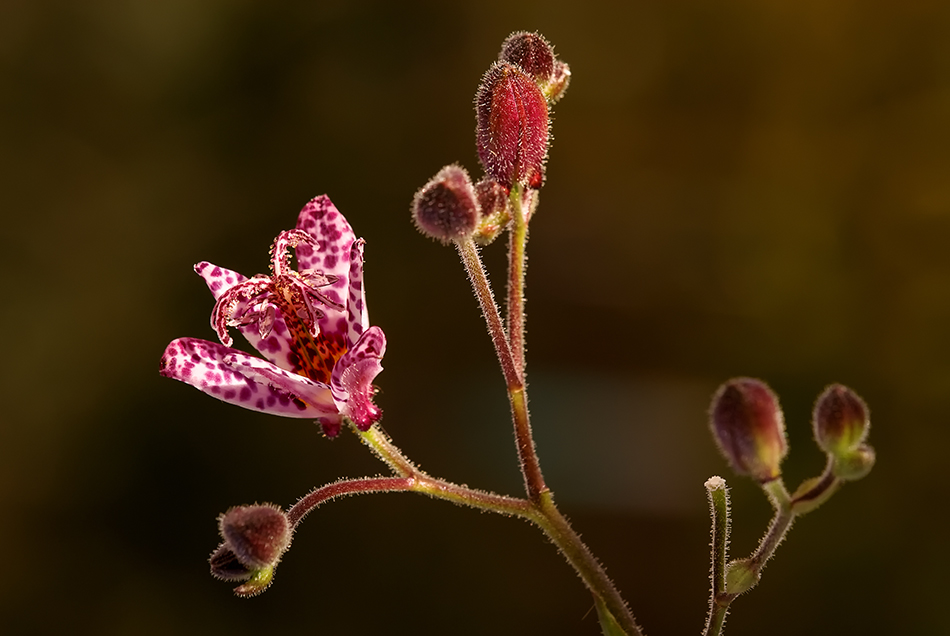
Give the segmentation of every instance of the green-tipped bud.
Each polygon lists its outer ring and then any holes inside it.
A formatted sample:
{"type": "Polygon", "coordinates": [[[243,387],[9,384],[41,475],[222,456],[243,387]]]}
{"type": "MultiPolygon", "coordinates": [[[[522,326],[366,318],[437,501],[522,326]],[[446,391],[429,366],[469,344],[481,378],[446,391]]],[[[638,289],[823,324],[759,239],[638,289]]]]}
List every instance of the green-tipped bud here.
{"type": "Polygon", "coordinates": [[[876,457],[874,449],[870,445],[862,444],[857,448],[847,453],[836,455],[834,459],[834,472],[835,476],[844,481],[855,481],[861,479],[867,475],[873,467],[876,457]]]}
{"type": "Polygon", "coordinates": [[[813,413],[813,428],[816,441],[825,452],[838,456],[849,454],[860,446],[866,439],[870,425],[868,409],[865,403],[854,391],[840,384],[833,384],[826,388],[818,398],[813,413]]]}
{"type": "Polygon", "coordinates": [[[750,559],[735,560],[728,564],[726,571],[726,594],[741,594],[755,586],[759,582],[760,576],[760,572],[754,565],[750,559]]]}
{"type": "Polygon", "coordinates": [[[234,555],[236,559],[251,572],[275,566],[290,544],[292,531],[286,514],[274,505],[255,505],[253,506],[239,506],[230,509],[219,518],[219,529],[227,547],[234,555]]]}
{"type": "Polygon", "coordinates": [[[420,232],[443,243],[463,240],[472,236],[481,217],[480,211],[474,188],[466,171],[460,166],[453,164],[444,167],[424,186],[415,195],[412,206],[413,221],[420,232]]]}
{"type": "Polygon", "coordinates": [[[733,469],[740,475],[747,475],[763,483],[775,479],[781,474],[780,465],[787,452],[783,415],[776,396],[766,384],[758,380],[749,378],[737,378],[724,383],[714,395],[710,411],[710,426],[718,447],[733,469]]]}

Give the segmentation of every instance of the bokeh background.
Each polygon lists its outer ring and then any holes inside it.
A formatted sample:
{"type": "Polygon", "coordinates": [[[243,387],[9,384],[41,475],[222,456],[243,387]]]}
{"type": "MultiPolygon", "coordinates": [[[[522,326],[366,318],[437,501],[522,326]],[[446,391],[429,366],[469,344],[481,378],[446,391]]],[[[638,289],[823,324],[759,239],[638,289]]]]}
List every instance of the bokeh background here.
{"type": "MultiPolygon", "coordinates": [[[[183,335],[210,337],[211,297],[190,267],[204,259],[250,274],[266,271],[268,246],[310,197],[328,192],[366,242],[370,314],[391,344],[379,382],[385,427],[412,458],[437,476],[514,494],[520,487],[500,373],[456,255],[416,234],[407,214],[412,193],[444,164],[457,160],[476,172],[472,95],[505,35],[520,28],[545,33],[573,70],[573,84],[556,109],[549,169],[529,247],[529,379],[540,457],[558,501],[623,590],[648,634],[700,633],[707,603],[708,524],[704,479],[722,473],[733,487],[733,557],[750,553],[769,520],[769,505],[752,484],[731,474],[708,438],[705,411],[715,386],[736,374],[765,378],[782,397],[792,450],[785,467],[790,487],[820,471],[823,460],[809,437],[813,399],[831,381],[851,385],[871,404],[878,461],[873,473],[797,524],[756,590],[734,603],[728,634],[944,634],[950,558],[944,500],[950,430],[950,5],[944,2],[799,2],[328,1],[267,3],[235,0],[69,2],[6,0],[0,8],[0,248],[5,284],[0,442],[0,632],[12,634],[244,634],[291,631],[339,634],[598,634],[590,597],[556,551],[529,525],[406,494],[354,498],[330,504],[308,517],[266,595],[242,601],[207,574],[206,558],[217,542],[215,516],[234,504],[269,501],[287,505],[322,483],[383,470],[351,434],[331,442],[307,421],[282,420],[229,407],[156,373],[166,342],[183,335]]],[[[497,283],[503,280],[504,244],[484,251],[497,283]]]]}

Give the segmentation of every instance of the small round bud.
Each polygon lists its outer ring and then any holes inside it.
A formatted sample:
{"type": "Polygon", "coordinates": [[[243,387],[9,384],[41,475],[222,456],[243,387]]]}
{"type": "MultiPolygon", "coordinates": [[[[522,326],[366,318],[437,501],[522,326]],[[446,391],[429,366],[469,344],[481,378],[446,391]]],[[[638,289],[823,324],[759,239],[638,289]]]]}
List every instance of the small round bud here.
{"type": "Polygon", "coordinates": [[[499,182],[489,178],[484,178],[474,186],[476,195],[483,217],[489,216],[507,211],[509,202],[508,197],[510,192],[499,182]]]}
{"type": "Polygon", "coordinates": [[[227,549],[231,551],[237,560],[252,572],[272,567],[277,563],[290,544],[292,531],[286,514],[277,507],[272,505],[235,506],[219,517],[219,528],[227,549]]]}
{"type": "Polygon", "coordinates": [[[535,80],[542,87],[551,81],[554,73],[555,57],[551,46],[540,34],[521,31],[513,33],[504,41],[499,57],[500,61],[507,62],[517,65],[535,80]]]}
{"type": "Polygon", "coordinates": [[[760,577],[760,573],[758,569],[753,563],[751,559],[743,559],[730,562],[726,569],[725,581],[727,594],[741,594],[755,586],[759,581],[760,577]]]}
{"type": "Polygon", "coordinates": [[[510,221],[509,201],[508,197],[509,192],[503,185],[491,178],[484,178],[475,185],[476,195],[482,215],[473,238],[479,245],[488,245],[501,234],[510,221]]]}
{"type": "Polygon", "coordinates": [[[710,426],[718,447],[733,469],[740,475],[747,475],[763,483],[775,479],[781,474],[780,465],[787,452],[783,415],[776,396],[766,384],[758,380],[749,378],[736,378],[725,383],[717,391],[713,398],[710,410],[710,426]]]}
{"type": "Polygon", "coordinates": [[[876,456],[874,449],[867,444],[863,444],[858,447],[846,453],[836,455],[834,459],[834,472],[835,476],[844,481],[854,481],[864,478],[871,470],[875,462],[876,456]]]}
{"type": "Polygon", "coordinates": [[[837,455],[848,454],[859,446],[866,439],[870,423],[867,405],[854,391],[840,384],[834,384],[827,387],[817,399],[813,413],[813,428],[816,441],[825,452],[837,455]]]}
{"type": "Polygon", "coordinates": [[[563,96],[570,82],[571,72],[567,63],[556,61],[552,81],[542,90],[551,104],[555,103],[563,96]]]}
{"type": "Polygon", "coordinates": [[[415,224],[421,233],[444,243],[466,239],[473,234],[481,215],[474,188],[466,171],[460,166],[453,164],[443,168],[424,186],[415,195],[412,206],[412,213],[415,224]]]}
{"type": "Polygon", "coordinates": [[[515,183],[539,187],[543,179],[543,165],[547,154],[549,137],[549,121],[547,101],[535,81],[519,67],[507,62],[497,62],[485,73],[476,96],[477,131],[476,136],[478,154],[485,171],[509,190],[515,183]]]}

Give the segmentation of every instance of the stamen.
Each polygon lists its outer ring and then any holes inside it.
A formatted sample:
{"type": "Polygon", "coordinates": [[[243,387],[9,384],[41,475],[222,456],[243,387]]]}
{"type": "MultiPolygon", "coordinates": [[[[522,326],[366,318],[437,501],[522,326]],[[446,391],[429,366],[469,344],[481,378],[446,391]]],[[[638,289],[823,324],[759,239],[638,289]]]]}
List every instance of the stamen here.
{"type": "Polygon", "coordinates": [[[298,229],[283,231],[279,234],[271,248],[272,268],[275,277],[285,275],[293,271],[290,265],[290,248],[295,248],[302,243],[307,243],[311,245],[316,245],[317,241],[314,237],[304,230],[298,229]]]}

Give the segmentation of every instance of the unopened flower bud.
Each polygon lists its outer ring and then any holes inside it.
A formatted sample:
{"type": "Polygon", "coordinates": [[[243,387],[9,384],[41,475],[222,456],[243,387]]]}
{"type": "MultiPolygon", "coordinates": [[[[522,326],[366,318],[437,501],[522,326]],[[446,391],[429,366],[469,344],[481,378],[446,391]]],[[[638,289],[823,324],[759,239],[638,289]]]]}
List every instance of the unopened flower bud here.
{"type": "Polygon", "coordinates": [[[274,566],[289,546],[291,539],[291,527],[286,514],[277,507],[272,505],[235,506],[219,517],[219,528],[227,549],[231,551],[239,562],[252,572],[274,566]]]}
{"type": "Polygon", "coordinates": [[[817,400],[813,413],[813,428],[816,441],[823,450],[836,456],[850,453],[866,439],[870,423],[867,405],[854,391],[840,384],[833,384],[825,389],[817,400]]]}
{"type": "Polygon", "coordinates": [[[424,186],[415,195],[412,207],[412,214],[416,227],[424,234],[445,243],[466,239],[473,234],[481,216],[475,190],[467,173],[462,167],[454,164],[444,167],[424,186]]]}
{"type": "Polygon", "coordinates": [[[730,562],[726,569],[725,581],[727,594],[741,594],[755,586],[760,581],[760,572],[751,559],[742,559],[730,562]]]}
{"type": "Polygon", "coordinates": [[[710,411],[710,425],[718,447],[731,466],[738,474],[747,475],[763,483],[776,478],[781,474],[780,465],[787,452],[783,415],[776,396],[766,384],[758,380],[749,378],[736,378],[722,385],[714,395],[710,411]]]}
{"type": "Polygon", "coordinates": [[[517,183],[537,189],[543,181],[543,165],[548,151],[549,123],[547,101],[535,81],[519,67],[507,62],[496,62],[484,75],[476,97],[477,129],[476,133],[478,154],[482,164],[488,174],[507,188],[517,183]]]}
{"type": "Polygon", "coordinates": [[[521,31],[513,33],[504,41],[498,60],[518,65],[542,87],[551,81],[554,73],[555,57],[551,46],[540,34],[521,31]]]}
{"type": "Polygon", "coordinates": [[[486,245],[492,242],[507,226],[510,220],[508,191],[503,185],[491,178],[484,178],[475,185],[475,190],[481,213],[481,219],[478,224],[476,231],[473,237],[476,242],[482,245],[486,245]]]}
{"type": "Polygon", "coordinates": [[[569,84],[571,76],[571,72],[569,66],[565,62],[556,61],[551,82],[542,90],[551,104],[556,103],[564,94],[569,84]]]}
{"type": "Polygon", "coordinates": [[[870,446],[866,444],[861,444],[860,446],[846,453],[836,455],[834,459],[834,470],[835,476],[844,481],[855,481],[861,479],[869,474],[875,462],[876,456],[874,449],[870,446]]]}

